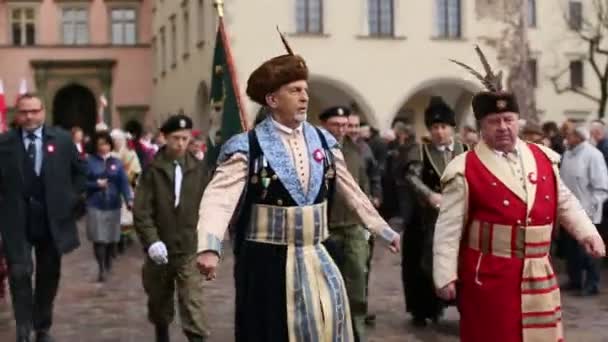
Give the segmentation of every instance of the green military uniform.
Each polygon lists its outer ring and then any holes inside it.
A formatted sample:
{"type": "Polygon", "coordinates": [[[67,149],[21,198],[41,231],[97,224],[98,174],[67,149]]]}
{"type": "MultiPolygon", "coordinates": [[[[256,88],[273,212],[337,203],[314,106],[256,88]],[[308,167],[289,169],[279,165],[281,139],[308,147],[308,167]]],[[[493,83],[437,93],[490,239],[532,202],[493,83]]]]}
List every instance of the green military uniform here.
{"type": "MultiPolygon", "coordinates": [[[[326,247],[338,266],[344,279],[350,305],[354,333],[356,341],[365,341],[365,319],[367,311],[367,285],[368,259],[370,251],[368,240],[369,234],[361,224],[356,213],[348,208],[345,200],[337,194],[332,201],[329,219],[329,228],[330,236],[326,243],[326,247]]],[[[369,193],[369,183],[365,161],[361,154],[358,145],[346,136],[342,145],[342,150],[348,170],[365,193],[369,193]]]]}
{"type": "Polygon", "coordinates": [[[165,150],[161,150],[142,176],[136,191],[134,207],[134,222],[137,233],[145,249],[157,241],[162,241],[166,246],[168,253],[168,264],[157,264],[147,257],[143,267],[143,285],[148,297],[148,319],[157,326],[168,326],[174,319],[174,292],[177,287],[180,316],[183,328],[190,341],[203,341],[208,334],[203,309],[203,278],[196,267],[197,227],[199,206],[208,178],[205,163],[198,161],[190,152],[178,160],[182,173],[182,184],[179,205],[175,207],[174,183],[175,175],[175,162],[165,150]]]}

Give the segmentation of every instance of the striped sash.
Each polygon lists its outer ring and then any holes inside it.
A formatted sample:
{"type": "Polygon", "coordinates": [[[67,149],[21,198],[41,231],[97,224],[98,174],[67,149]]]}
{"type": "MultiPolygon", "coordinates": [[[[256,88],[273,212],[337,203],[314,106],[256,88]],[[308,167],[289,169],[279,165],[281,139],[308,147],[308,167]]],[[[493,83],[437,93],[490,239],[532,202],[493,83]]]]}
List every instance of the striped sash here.
{"type": "Polygon", "coordinates": [[[344,282],[339,270],[321,242],[328,238],[327,206],[325,202],[321,204],[297,207],[284,207],[264,205],[254,205],[252,212],[251,223],[245,237],[247,241],[287,246],[286,281],[288,333],[290,342],[345,342],[354,340],[351,324],[350,311],[344,282]]]}
{"type": "Polygon", "coordinates": [[[532,342],[559,341],[563,340],[563,333],[561,311],[561,304],[559,286],[549,258],[553,225],[536,226],[504,225],[482,222],[475,220],[469,227],[466,242],[469,247],[482,253],[501,257],[523,259],[524,263],[521,284],[522,312],[523,342],[532,342]]]}

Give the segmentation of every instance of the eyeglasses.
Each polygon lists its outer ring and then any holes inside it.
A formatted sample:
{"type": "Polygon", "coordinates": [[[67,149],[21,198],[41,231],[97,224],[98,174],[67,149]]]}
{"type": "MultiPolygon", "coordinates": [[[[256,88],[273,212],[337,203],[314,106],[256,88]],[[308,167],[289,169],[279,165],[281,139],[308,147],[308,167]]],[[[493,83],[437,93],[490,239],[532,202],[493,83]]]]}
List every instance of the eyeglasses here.
{"type": "Polygon", "coordinates": [[[41,109],[43,108],[38,108],[40,109],[29,109],[19,110],[19,113],[22,114],[36,114],[43,110],[41,109]]]}

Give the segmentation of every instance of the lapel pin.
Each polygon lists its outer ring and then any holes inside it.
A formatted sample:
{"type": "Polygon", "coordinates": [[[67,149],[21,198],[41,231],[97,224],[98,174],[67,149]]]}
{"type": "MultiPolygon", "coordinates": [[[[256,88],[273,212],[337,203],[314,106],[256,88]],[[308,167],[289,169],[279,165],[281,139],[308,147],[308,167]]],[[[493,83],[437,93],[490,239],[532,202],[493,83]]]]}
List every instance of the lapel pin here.
{"type": "Polygon", "coordinates": [[[324,157],[324,153],[320,150],[322,149],[316,149],[313,153],[313,157],[315,161],[319,162],[323,161],[324,157]]]}
{"type": "Polygon", "coordinates": [[[534,172],[530,172],[528,175],[528,179],[531,184],[536,184],[538,180],[537,174],[534,172]]]}
{"type": "Polygon", "coordinates": [[[55,146],[51,144],[50,143],[47,147],[47,151],[50,153],[53,153],[55,150],[55,146]]]}

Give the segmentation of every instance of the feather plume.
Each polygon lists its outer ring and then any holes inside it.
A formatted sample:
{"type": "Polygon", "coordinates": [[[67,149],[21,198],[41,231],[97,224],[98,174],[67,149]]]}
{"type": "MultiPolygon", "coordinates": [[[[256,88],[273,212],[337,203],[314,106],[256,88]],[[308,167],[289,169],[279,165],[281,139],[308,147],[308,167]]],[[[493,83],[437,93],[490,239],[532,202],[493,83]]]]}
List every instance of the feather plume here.
{"type": "Polygon", "coordinates": [[[493,82],[489,81],[488,80],[488,79],[475,70],[469,66],[463,63],[456,60],[450,59],[448,59],[452,62],[462,67],[468,71],[474,76],[482,82],[482,83],[489,91],[496,92],[497,90],[493,82]]]}
{"type": "Polygon", "coordinates": [[[283,34],[280,30],[278,26],[276,28],[279,34],[283,44],[286,50],[289,55],[294,55],[293,51],[290,46],[287,40],[283,34]]]}
{"type": "Polygon", "coordinates": [[[502,91],[502,75],[499,71],[499,74],[495,75],[493,71],[484,54],[477,44],[475,47],[476,54],[477,53],[484,68],[486,76],[484,78],[489,82],[493,84],[496,91],[502,91]]]}

